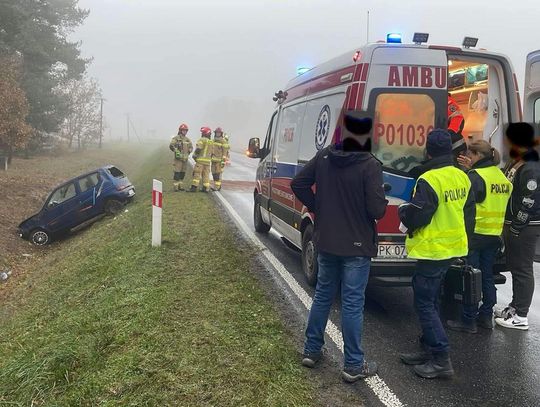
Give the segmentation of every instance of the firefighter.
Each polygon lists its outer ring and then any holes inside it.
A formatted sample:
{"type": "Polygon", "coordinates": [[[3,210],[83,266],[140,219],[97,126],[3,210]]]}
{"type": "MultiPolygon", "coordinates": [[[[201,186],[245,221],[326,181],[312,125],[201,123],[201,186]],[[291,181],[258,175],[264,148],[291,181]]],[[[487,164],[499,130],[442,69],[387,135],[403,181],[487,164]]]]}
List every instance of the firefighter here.
{"type": "Polygon", "coordinates": [[[462,132],[464,127],[465,120],[463,115],[458,104],[452,97],[450,93],[448,93],[448,129],[462,136],[462,132]]]}
{"type": "Polygon", "coordinates": [[[228,156],[229,152],[229,145],[224,136],[223,129],[219,127],[214,130],[214,138],[212,142],[212,164],[211,169],[214,182],[214,186],[213,190],[217,191],[221,190],[222,179],[221,178],[224,170],[225,162],[228,156]]]}
{"type": "Polygon", "coordinates": [[[172,152],[174,152],[174,159],[173,163],[174,171],[174,191],[184,190],[183,182],[188,164],[188,160],[189,156],[193,150],[193,145],[191,141],[187,136],[189,128],[186,124],[181,124],[179,127],[178,134],[172,138],[169,147],[172,152]]]}
{"type": "Polygon", "coordinates": [[[493,308],[496,303],[496,290],[493,272],[493,268],[501,243],[500,237],[502,233],[506,209],[512,190],[512,185],[498,167],[500,163],[500,154],[486,140],[477,140],[470,143],[466,156],[462,156],[458,159],[461,165],[468,170],[467,174],[471,182],[476,204],[476,218],[474,234],[469,238],[469,253],[467,258],[470,265],[481,270],[482,276],[482,305],[464,305],[461,320],[449,320],[447,325],[452,330],[473,334],[477,332],[477,326],[487,329],[493,329],[493,308]]]}
{"type": "Polygon", "coordinates": [[[209,127],[203,127],[200,129],[201,133],[201,138],[197,141],[195,150],[193,157],[196,163],[193,171],[192,184],[189,192],[196,192],[199,188],[202,178],[202,192],[209,192],[210,188],[210,182],[209,177],[212,153],[212,142],[210,139],[212,131],[209,127]]]}
{"type": "Polygon", "coordinates": [[[503,309],[496,309],[494,313],[496,317],[495,321],[500,327],[522,330],[528,330],[529,326],[527,317],[533,296],[535,287],[533,263],[536,245],[540,232],[540,160],[539,155],[535,148],[538,142],[535,138],[534,129],[529,123],[510,123],[506,131],[505,144],[509,148],[511,160],[505,169],[505,173],[509,181],[513,183],[513,189],[507,210],[504,230],[507,264],[512,276],[512,302],[503,309]]]}
{"type": "Polygon", "coordinates": [[[413,278],[414,305],[422,330],[420,341],[422,348],[420,352],[400,354],[401,361],[408,365],[414,365],[414,373],[428,379],[451,377],[454,373],[449,354],[449,342],[438,312],[438,300],[443,277],[455,258],[466,256],[468,252],[468,234],[472,234],[475,221],[474,195],[471,191],[471,183],[466,174],[453,165],[451,137],[446,129],[435,129],[427,136],[426,151],[429,161],[425,164],[426,170],[418,179],[410,202],[399,207],[399,216],[401,221],[400,230],[407,233],[406,246],[409,258],[418,260],[413,278]]]}

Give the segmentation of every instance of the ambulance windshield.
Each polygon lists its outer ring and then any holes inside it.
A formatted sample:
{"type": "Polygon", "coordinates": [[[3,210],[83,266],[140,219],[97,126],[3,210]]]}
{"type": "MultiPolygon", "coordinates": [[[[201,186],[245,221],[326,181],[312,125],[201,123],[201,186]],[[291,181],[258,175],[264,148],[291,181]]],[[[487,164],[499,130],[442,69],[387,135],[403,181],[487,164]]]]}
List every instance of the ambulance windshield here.
{"type": "Polygon", "coordinates": [[[381,161],[385,167],[399,171],[407,172],[419,165],[424,158],[424,152],[427,135],[434,127],[435,109],[435,102],[428,94],[382,93],[376,97],[373,153],[381,161]]]}

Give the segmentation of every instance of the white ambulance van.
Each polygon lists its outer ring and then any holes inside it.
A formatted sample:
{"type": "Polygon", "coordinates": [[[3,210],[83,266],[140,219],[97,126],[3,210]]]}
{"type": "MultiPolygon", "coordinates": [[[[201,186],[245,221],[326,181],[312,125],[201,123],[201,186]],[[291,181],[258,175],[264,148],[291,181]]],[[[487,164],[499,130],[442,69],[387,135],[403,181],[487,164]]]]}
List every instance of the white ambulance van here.
{"type": "MultiPolygon", "coordinates": [[[[448,94],[459,104],[465,120],[462,135],[466,141],[481,139],[489,140],[507,158],[503,145],[504,123],[523,120],[517,81],[511,63],[504,55],[470,47],[476,45],[474,39],[466,38],[463,47],[427,45],[425,35],[415,36],[415,44],[388,42],[370,44],[330,60],[292,79],[283,91],[276,92],[276,107],[271,117],[265,139],[250,139],[247,155],[260,159],[254,192],[254,224],[257,232],[264,233],[273,228],[291,244],[301,250],[304,270],[309,284],[315,284],[317,274],[316,249],[313,243],[313,216],[295,197],[290,187],[291,179],[317,152],[331,143],[339,142],[344,112],[348,110],[365,110],[374,117],[373,140],[373,154],[383,163],[385,189],[389,203],[385,217],[378,222],[379,244],[378,256],[374,258],[370,282],[382,285],[409,285],[415,261],[407,259],[403,235],[399,230],[398,205],[409,200],[415,183],[410,171],[423,160],[427,134],[434,128],[448,128],[448,94]]],[[[538,122],[540,118],[540,50],[528,55],[525,90],[525,119],[538,122]]],[[[388,36],[395,42],[396,36],[388,36]]]]}

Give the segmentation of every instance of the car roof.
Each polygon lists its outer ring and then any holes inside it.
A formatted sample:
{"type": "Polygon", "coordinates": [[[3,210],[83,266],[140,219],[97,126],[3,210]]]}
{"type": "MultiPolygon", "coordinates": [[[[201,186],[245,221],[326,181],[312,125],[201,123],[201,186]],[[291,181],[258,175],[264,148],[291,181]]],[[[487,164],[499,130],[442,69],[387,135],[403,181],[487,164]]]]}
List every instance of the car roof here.
{"type": "Polygon", "coordinates": [[[59,188],[63,186],[80,178],[82,178],[97,172],[101,172],[117,166],[110,164],[98,168],[91,171],[86,172],[77,176],[71,178],[55,186],[52,190],[59,188]]]}

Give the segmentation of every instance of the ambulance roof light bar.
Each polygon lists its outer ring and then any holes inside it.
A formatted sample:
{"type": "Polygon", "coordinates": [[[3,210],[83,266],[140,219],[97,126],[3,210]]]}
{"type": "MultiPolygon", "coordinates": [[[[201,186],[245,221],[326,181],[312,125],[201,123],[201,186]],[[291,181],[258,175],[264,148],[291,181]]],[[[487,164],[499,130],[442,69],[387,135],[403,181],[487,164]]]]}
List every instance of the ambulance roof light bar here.
{"type": "Polygon", "coordinates": [[[463,41],[462,46],[467,49],[472,47],[472,48],[476,47],[476,46],[478,42],[478,38],[470,37],[465,37],[463,41]]]}
{"type": "Polygon", "coordinates": [[[313,68],[307,67],[297,67],[296,70],[297,76],[301,75],[311,70],[313,68]]]}
{"type": "Polygon", "coordinates": [[[421,33],[415,32],[413,36],[413,43],[417,45],[421,45],[423,43],[427,43],[429,38],[429,33],[421,33]]]}
{"type": "Polygon", "coordinates": [[[387,43],[402,43],[402,35],[399,33],[389,33],[387,36],[387,43]]]}

